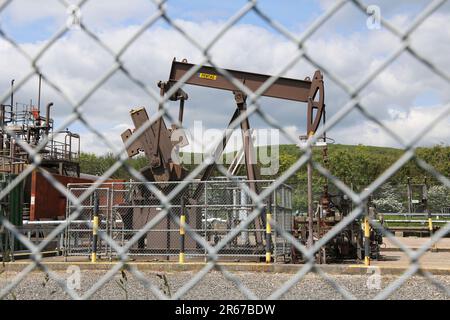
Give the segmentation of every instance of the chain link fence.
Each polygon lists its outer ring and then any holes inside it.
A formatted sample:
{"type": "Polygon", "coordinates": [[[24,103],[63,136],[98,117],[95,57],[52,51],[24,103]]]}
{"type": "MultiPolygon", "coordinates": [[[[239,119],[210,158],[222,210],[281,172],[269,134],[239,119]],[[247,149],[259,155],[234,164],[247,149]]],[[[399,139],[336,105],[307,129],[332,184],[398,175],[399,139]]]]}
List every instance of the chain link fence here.
{"type": "MultiPolygon", "coordinates": [[[[89,298],[120,270],[126,268],[158,298],[168,298],[165,294],[151,283],[137,268],[127,263],[132,252],[169,256],[176,253],[168,250],[177,246],[180,221],[171,218],[179,208],[180,194],[191,184],[196,175],[208,165],[208,158],[195,168],[186,178],[163,193],[158,185],[147,183],[143,175],[125,162],[128,158],[126,149],[141,134],[161,117],[171,118],[167,110],[168,99],[203,65],[209,64],[247,95],[248,110],[231,123],[231,127],[237,127],[241,121],[253,114],[258,114],[271,127],[276,128],[293,143],[298,143],[297,139],[263,111],[258,103],[261,94],[298,61],[304,59],[323,72],[327,80],[341,88],[350,98],[302,148],[304,152],[300,158],[276,180],[267,182],[264,188],[258,195],[244,184],[239,185],[240,192],[250,199],[245,207],[245,215],[239,215],[243,205],[235,207],[232,195],[233,183],[205,182],[205,189],[228,194],[217,203],[213,196],[198,207],[203,213],[196,216],[185,225],[187,237],[186,250],[207,258],[204,267],[184,284],[171,298],[181,298],[211,270],[219,270],[248,298],[256,298],[255,294],[238,279],[232,276],[219,261],[219,257],[235,247],[238,251],[243,242],[257,243],[251,234],[258,234],[257,222],[265,209],[267,197],[281,189],[288,178],[310,161],[315,169],[349,198],[353,204],[353,210],[308,249],[291,235],[289,226],[277,217],[269,222],[276,233],[276,244],[291,245],[307,260],[289,280],[272,293],[270,298],[280,298],[309,272],[314,272],[321,276],[346,298],[355,298],[345,287],[328,277],[315,261],[315,254],[342,230],[365,212],[365,203],[374,191],[411,160],[449,189],[450,180],[415,154],[415,149],[424,137],[436,124],[449,116],[450,110],[448,106],[421,130],[413,134],[410,141],[406,141],[373,115],[362,103],[363,91],[384,70],[406,52],[449,85],[450,75],[411,47],[410,40],[417,28],[444,4],[445,0],[432,0],[417,16],[405,31],[401,31],[381,16],[380,24],[399,40],[401,46],[396,49],[354,86],[351,86],[330,70],[324,67],[305,49],[307,40],[323,25],[348,4],[367,14],[367,5],[360,0],[336,1],[299,36],[290,32],[260,8],[256,0],[249,1],[224,24],[221,29],[206,46],[200,45],[166,10],[165,1],[153,1],[157,9],[118,50],[112,50],[80,20],[79,11],[90,1],[82,0],[74,7],[69,1],[61,0],[62,5],[71,10],[73,24],[78,24],[81,31],[109,53],[114,62],[78,101],[71,99],[57,81],[42,74],[42,80],[58,92],[72,108],[72,112],[58,128],[62,130],[78,120],[107,146],[114,150],[117,161],[94,184],[79,186],[61,184],[48,172],[40,167],[42,160],[40,153],[51,137],[44,137],[35,148],[18,139],[17,143],[27,153],[32,162],[0,191],[0,200],[4,199],[30,174],[36,169],[67,198],[68,212],[66,219],[49,233],[41,243],[35,244],[22,234],[12,222],[0,214],[1,234],[9,234],[31,252],[32,261],[10,282],[0,289],[0,297],[5,297],[34,269],[39,268],[59,284],[71,298],[89,298]],[[352,110],[357,110],[368,119],[375,122],[404,149],[404,154],[380,176],[361,192],[355,192],[312,158],[311,146],[327,131],[331,129],[352,110]],[[254,93],[218,66],[210,51],[211,47],[243,17],[251,12],[258,16],[280,34],[289,39],[298,49],[279,74],[272,76],[254,93]],[[128,48],[158,21],[164,21],[203,54],[203,59],[163,96],[134,77],[125,67],[123,57],[128,48]],[[121,73],[145,92],[162,108],[139,128],[120,150],[89,122],[82,108],[86,101],[116,73],[121,73]],[[67,254],[88,253],[92,228],[93,195],[97,192],[99,199],[99,253],[108,257],[114,256],[119,261],[94,286],[81,296],[45,264],[41,252],[49,243],[65,232],[67,254]],[[106,185],[108,179],[119,167],[124,167],[137,183],[121,183],[118,189],[106,185]],[[131,199],[137,204],[129,208],[125,205],[135,190],[135,198],[141,193],[149,193],[152,200],[140,203],[138,198],[131,199]],[[136,222],[128,213],[128,209],[148,211],[148,218],[136,222]],[[162,247],[151,247],[149,242],[154,237],[162,247]],[[212,184],[223,184],[223,188],[212,188],[212,184]],[[219,209],[224,204],[232,204],[225,210],[219,209]],[[233,220],[235,211],[240,220],[233,220]],[[157,234],[164,229],[165,236],[157,234]]],[[[450,231],[450,224],[443,225],[419,250],[412,250],[400,242],[377,221],[371,219],[370,224],[404,252],[410,261],[407,271],[377,294],[378,299],[387,298],[412,276],[418,273],[449,294],[450,290],[434,279],[433,275],[421,269],[419,259],[438,241],[450,231]]],[[[39,51],[32,56],[0,27],[0,37],[16,49],[17,54],[28,60],[31,70],[15,84],[19,89],[32,77],[41,73],[38,63],[46,54],[71,28],[71,24],[61,26],[39,51]]],[[[14,0],[5,0],[0,5],[1,14],[14,0]]],[[[5,90],[1,96],[1,102],[7,101],[12,90],[5,90]]],[[[10,137],[15,137],[15,133],[6,126],[2,130],[10,137]]],[[[227,176],[227,169],[219,163],[217,168],[227,176]]]]}
{"type": "MultiPolygon", "coordinates": [[[[238,226],[257,207],[242,189],[242,184],[248,184],[248,180],[234,181],[214,179],[210,181],[198,182],[194,181],[189,184],[187,191],[194,190],[200,186],[204,191],[197,203],[182,204],[180,194],[172,200],[172,208],[169,215],[148,231],[130,247],[129,254],[133,256],[151,256],[159,260],[177,260],[181,251],[181,242],[184,241],[183,248],[187,261],[208,260],[208,251],[188,235],[181,241],[180,229],[175,221],[179,221],[183,211],[186,215],[186,224],[206,242],[212,246],[217,245],[227,234],[238,226]]],[[[159,199],[148,191],[146,184],[138,182],[126,182],[122,183],[108,183],[94,190],[99,200],[99,231],[105,233],[119,245],[124,246],[150,221],[161,211],[161,204],[159,199]]],[[[217,253],[221,259],[260,261],[265,255],[266,239],[265,234],[266,230],[264,225],[253,222],[239,233],[217,253]]],[[[81,206],[80,220],[71,222],[66,228],[64,249],[67,256],[91,255],[92,249],[92,227],[87,224],[93,220],[94,196],[81,206]]],[[[271,193],[270,197],[273,201],[268,207],[273,216],[273,222],[279,226],[283,232],[292,233],[292,223],[291,188],[286,185],[281,185],[271,193]]],[[[285,261],[290,253],[290,245],[276,230],[272,235],[273,253],[275,259],[285,261]]],[[[117,253],[102,240],[96,254],[111,259],[116,258],[117,253]]],[[[91,184],[69,184],[67,189],[74,194],[82,193],[90,188],[91,184]]],[[[177,186],[178,182],[163,182],[161,183],[149,183],[164,192],[177,186]]],[[[78,207],[70,202],[67,207],[67,220],[78,207]]],[[[274,181],[254,181],[265,190],[274,181]]]]}

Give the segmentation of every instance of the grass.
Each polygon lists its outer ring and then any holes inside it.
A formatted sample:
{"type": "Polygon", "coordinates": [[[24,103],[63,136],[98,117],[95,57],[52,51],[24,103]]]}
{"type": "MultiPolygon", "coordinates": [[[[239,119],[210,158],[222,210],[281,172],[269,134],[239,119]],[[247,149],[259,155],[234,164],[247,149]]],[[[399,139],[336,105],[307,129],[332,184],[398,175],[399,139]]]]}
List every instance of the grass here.
{"type": "MultiPolygon", "coordinates": [[[[410,215],[405,217],[404,213],[403,214],[395,215],[384,216],[384,220],[386,225],[389,227],[428,227],[428,218],[425,216],[412,216],[410,215]],[[422,222],[390,222],[389,224],[389,220],[422,220],[422,222]]],[[[450,222],[450,217],[446,216],[445,217],[439,216],[439,219],[435,216],[433,216],[433,224],[435,224],[441,226],[445,224],[444,222],[434,222],[437,220],[443,220],[450,222]]]]}

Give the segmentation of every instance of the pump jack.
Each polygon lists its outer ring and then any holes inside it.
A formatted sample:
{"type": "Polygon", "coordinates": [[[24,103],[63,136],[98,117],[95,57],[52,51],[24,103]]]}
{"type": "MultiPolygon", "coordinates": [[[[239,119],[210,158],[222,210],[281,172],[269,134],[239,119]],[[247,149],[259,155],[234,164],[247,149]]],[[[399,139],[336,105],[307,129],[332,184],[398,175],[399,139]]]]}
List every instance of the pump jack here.
{"type": "MultiPolygon", "coordinates": [[[[150,164],[142,170],[142,174],[150,181],[162,182],[169,181],[181,181],[186,175],[186,170],[180,165],[174,162],[171,156],[172,148],[177,145],[179,147],[185,145],[186,141],[171,141],[171,135],[176,126],[168,129],[162,117],[160,117],[127,148],[128,155],[132,157],[143,151],[150,164]]],[[[308,77],[303,80],[280,77],[260,95],[263,96],[307,103],[307,135],[312,136],[318,128],[325,111],[323,75],[320,71],[316,71],[312,79],[308,77]]],[[[216,68],[209,66],[201,66],[184,84],[230,91],[234,94],[236,108],[230,120],[228,127],[242,114],[247,113],[246,95],[216,68]]],[[[260,191],[258,184],[260,177],[259,169],[256,162],[253,143],[251,137],[249,120],[246,116],[240,123],[242,134],[246,173],[250,189],[258,195],[260,191]]],[[[199,67],[184,60],[180,62],[173,59],[168,81],[157,83],[162,97],[193,68],[199,67]]],[[[228,74],[254,92],[259,88],[272,76],[268,75],[225,69],[228,74]]],[[[213,153],[215,161],[208,165],[201,176],[199,181],[205,181],[209,179],[231,135],[231,130],[227,130],[222,142],[213,153]]],[[[168,100],[175,101],[180,101],[178,122],[183,123],[184,103],[189,97],[182,89],[178,89],[168,100]]],[[[144,124],[149,118],[144,107],[131,111],[131,117],[136,130],[144,124]]],[[[197,203],[203,192],[204,184],[200,183],[195,190],[188,197],[188,203],[193,204],[197,203]]],[[[191,208],[189,215],[196,228],[202,223],[195,213],[195,208],[191,208]]],[[[262,229],[265,223],[265,213],[263,212],[255,222],[256,229],[262,229]]],[[[133,135],[133,131],[129,129],[122,133],[122,139],[124,143],[133,135]]],[[[256,240],[258,247],[262,245],[263,234],[256,233],[256,240]]],[[[167,225],[170,229],[170,224],[168,220],[167,225]]]]}

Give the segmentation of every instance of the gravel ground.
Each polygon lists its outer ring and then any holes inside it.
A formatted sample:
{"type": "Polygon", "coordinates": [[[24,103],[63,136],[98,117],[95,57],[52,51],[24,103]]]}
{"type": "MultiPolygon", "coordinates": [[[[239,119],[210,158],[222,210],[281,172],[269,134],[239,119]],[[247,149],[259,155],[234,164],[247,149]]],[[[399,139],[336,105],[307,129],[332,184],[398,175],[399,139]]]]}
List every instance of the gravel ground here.
{"type": "MultiPolygon", "coordinates": [[[[67,299],[70,297],[52,280],[48,280],[45,274],[40,272],[32,272],[14,289],[7,299],[67,299]]],[[[225,279],[221,272],[211,271],[202,280],[182,298],[186,299],[246,299],[233,283],[225,279]]],[[[154,299],[153,294],[144,288],[142,284],[126,271],[127,280],[123,282],[125,289],[118,285],[122,277],[120,272],[93,295],[91,299],[154,299]]],[[[342,299],[341,295],[326,281],[316,274],[309,274],[284,295],[282,299],[342,299]]],[[[238,272],[234,274],[251,290],[260,298],[265,298],[291,278],[293,274],[269,273],[238,272]]],[[[450,299],[447,295],[427,280],[419,276],[411,278],[389,298],[394,299],[450,299]]],[[[344,287],[359,299],[371,299],[381,290],[366,285],[370,276],[352,275],[330,275],[338,284],[344,287]]],[[[194,276],[193,272],[165,273],[172,294],[194,276]]],[[[92,286],[104,275],[105,271],[82,271],[81,278],[81,286],[77,293],[82,294],[92,286]]],[[[148,279],[163,290],[167,289],[157,272],[144,272],[148,279]]],[[[5,272],[0,275],[0,290],[18,274],[13,272],[5,272]]],[[[381,288],[385,287],[398,278],[395,276],[381,276],[381,288]]],[[[435,276],[441,283],[450,289],[450,276],[435,276]]],[[[63,277],[68,277],[67,273],[58,273],[63,277]]]]}

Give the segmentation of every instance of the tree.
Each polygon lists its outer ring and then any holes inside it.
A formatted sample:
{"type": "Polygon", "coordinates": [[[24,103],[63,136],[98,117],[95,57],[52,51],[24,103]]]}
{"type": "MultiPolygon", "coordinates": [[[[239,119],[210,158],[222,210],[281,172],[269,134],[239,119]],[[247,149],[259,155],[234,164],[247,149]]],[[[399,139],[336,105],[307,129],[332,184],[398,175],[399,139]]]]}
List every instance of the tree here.
{"type": "Polygon", "coordinates": [[[401,197],[398,191],[389,183],[385,183],[380,189],[380,193],[376,200],[374,198],[373,203],[375,204],[377,211],[382,212],[391,212],[395,213],[402,212],[404,208],[401,197]]]}
{"type": "Polygon", "coordinates": [[[445,207],[450,207],[450,190],[444,186],[440,185],[434,185],[436,186],[431,186],[428,191],[428,202],[429,210],[432,212],[438,213],[442,211],[440,210],[445,207]]]}

